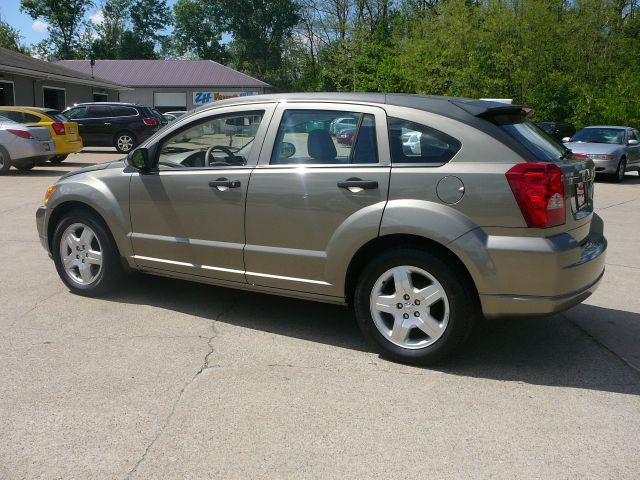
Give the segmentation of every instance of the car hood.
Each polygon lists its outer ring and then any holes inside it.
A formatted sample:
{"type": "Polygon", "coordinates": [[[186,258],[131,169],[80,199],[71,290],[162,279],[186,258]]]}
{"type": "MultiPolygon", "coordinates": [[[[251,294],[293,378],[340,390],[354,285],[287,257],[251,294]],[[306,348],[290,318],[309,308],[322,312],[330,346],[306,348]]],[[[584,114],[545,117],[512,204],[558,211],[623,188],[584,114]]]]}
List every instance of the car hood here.
{"type": "Polygon", "coordinates": [[[119,160],[106,162],[85,167],[69,172],[61,177],[60,176],[60,180],[62,180],[72,176],[89,172],[107,169],[108,168],[124,168],[126,164],[124,158],[119,160]]]}
{"type": "Polygon", "coordinates": [[[614,154],[618,152],[623,149],[623,145],[611,144],[596,143],[580,142],[570,142],[568,143],[564,143],[564,146],[570,149],[573,153],[594,154],[614,154]]]}

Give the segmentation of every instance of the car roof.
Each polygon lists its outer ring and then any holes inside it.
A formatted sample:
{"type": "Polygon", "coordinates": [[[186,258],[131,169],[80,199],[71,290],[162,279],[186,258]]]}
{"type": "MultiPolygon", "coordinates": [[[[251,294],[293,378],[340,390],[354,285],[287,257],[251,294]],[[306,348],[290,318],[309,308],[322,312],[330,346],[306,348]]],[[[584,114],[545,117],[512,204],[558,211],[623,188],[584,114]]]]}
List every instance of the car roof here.
{"type": "Polygon", "coordinates": [[[82,103],[77,103],[72,106],[82,106],[99,105],[103,105],[112,106],[110,105],[119,106],[145,107],[144,106],[144,105],[136,103],[122,102],[80,102],[82,103]]]}
{"type": "Polygon", "coordinates": [[[609,125],[596,125],[592,126],[584,127],[584,129],[593,128],[601,128],[620,129],[631,129],[632,127],[621,126],[609,125]]]}

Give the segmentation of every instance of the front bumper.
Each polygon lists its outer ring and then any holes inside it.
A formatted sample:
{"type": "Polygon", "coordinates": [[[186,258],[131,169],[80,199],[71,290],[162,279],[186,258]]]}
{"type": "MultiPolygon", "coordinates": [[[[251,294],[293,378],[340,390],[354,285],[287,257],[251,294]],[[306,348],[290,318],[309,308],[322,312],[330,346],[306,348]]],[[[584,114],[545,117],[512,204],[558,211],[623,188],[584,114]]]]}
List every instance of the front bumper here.
{"type": "Polygon", "coordinates": [[[611,160],[593,160],[596,174],[616,174],[619,162],[619,159],[613,159],[611,160]]]}

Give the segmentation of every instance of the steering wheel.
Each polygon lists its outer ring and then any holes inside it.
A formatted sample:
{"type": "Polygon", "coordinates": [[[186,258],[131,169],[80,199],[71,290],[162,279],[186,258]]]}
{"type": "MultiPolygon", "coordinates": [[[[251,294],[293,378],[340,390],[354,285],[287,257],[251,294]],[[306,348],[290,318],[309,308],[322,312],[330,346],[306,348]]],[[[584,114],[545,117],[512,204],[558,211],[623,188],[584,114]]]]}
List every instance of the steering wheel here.
{"type": "Polygon", "coordinates": [[[234,161],[237,158],[233,151],[228,147],[221,145],[213,145],[207,149],[205,156],[205,161],[208,165],[213,166],[222,166],[231,165],[231,162],[226,162],[216,161],[212,163],[208,163],[211,154],[214,150],[218,150],[224,152],[228,156],[230,160],[234,161]]]}

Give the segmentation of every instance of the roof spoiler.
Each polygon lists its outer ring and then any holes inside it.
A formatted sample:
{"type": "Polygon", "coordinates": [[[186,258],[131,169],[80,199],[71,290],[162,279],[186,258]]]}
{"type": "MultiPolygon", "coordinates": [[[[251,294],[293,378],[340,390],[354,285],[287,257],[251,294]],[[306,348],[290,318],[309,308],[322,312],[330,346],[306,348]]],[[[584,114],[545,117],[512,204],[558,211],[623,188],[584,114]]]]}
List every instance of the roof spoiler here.
{"type": "Polygon", "coordinates": [[[450,102],[470,114],[474,116],[486,119],[493,116],[502,114],[515,115],[521,115],[527,117],[531,115],[534,111],[533,109],[520,105],[505,104],[505,103],[494,101],[478,100],[456,99],[451,99],[450,102]]]}

